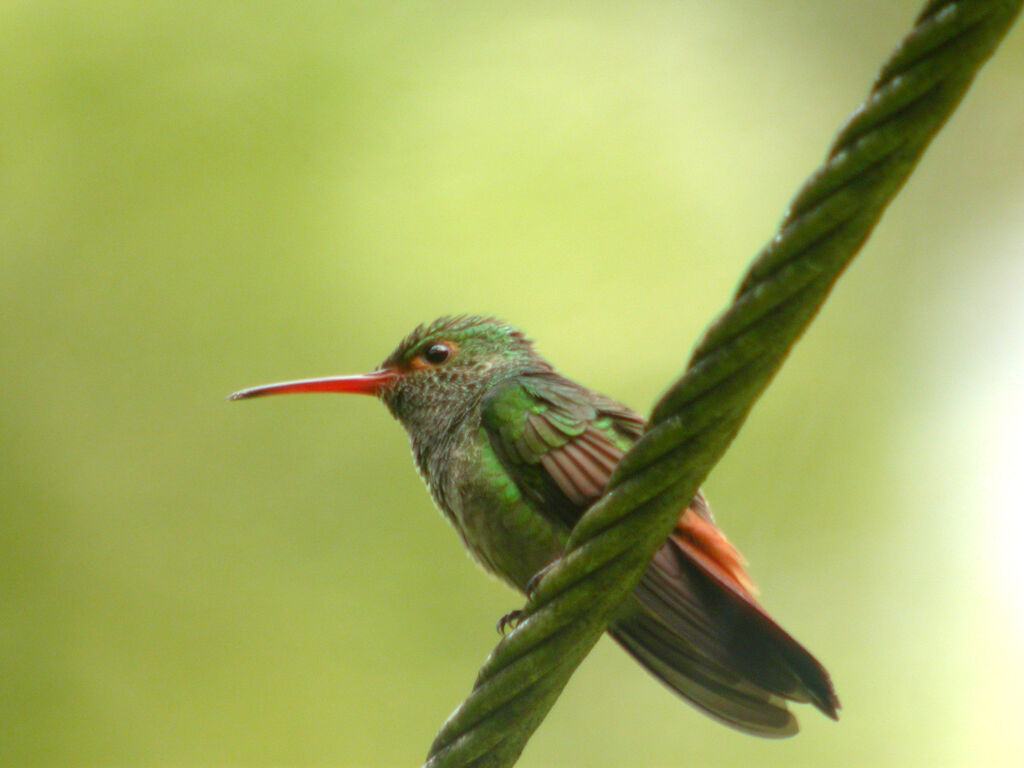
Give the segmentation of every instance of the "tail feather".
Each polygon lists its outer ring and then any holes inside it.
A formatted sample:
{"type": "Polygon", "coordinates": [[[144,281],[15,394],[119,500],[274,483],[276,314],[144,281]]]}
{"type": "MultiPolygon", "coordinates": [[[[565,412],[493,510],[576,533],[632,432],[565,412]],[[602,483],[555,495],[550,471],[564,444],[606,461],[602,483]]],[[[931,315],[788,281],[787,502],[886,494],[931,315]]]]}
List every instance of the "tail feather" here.
{"type": "Polygon", "coordinates": [[[678,531],[655,556],[633,596],[634,604],[613,627],[612,635],[638,661],[671,688],[709,714],[747,733],[779,737],[796,733],[797,722],[786,708],[786,700],[812,703],[825,714],[835,719],[839,705],[826,670],[812,655],[770,618],[752,594],[752,585],[742,569],[742,559],[709,520],[690,511],[683,517],[678,531]]]}
{"type": "Polygon", "coordinates": [[[640,615],[617,624],[611,631],[612,637],[643,666],[675,692],[714,719],[749,734],[765,737],[779,738],[794,735],[799,728],[796,719],[787,709],[784,701],[755,687],[744,684],[735,674],[680,646],[678,637],[652,617],[640,615]]]}

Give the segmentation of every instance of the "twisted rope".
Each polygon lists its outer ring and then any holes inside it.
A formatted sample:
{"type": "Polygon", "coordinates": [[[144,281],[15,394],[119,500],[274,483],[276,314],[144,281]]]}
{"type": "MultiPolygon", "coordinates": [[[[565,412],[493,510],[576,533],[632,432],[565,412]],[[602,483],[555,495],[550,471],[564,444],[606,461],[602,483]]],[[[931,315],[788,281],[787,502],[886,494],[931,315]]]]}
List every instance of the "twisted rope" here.
{"type": "Polygon", "coordinates": [[[482,667],[472,693],[443,726],[431,748],[425,768],[512,766],[573,672],[602,634],[619,603],[633,590],[648,562],[670,533],[681,510],[732,441],[752,407],[913,168],[930,141],[961,100],[976,73],[1011,26],[1024,0],[932,0],[883,68],[869,96],[841,131],[825,162],[798,193],[775,236],[753,262],[729,308],[706,332],[683,375],[654,408],[648,432],[622,460],[601,500],[586,513],[573,530],[564,556],[547,572],[525,607],[526,619],[496,647],[482,667]]]}

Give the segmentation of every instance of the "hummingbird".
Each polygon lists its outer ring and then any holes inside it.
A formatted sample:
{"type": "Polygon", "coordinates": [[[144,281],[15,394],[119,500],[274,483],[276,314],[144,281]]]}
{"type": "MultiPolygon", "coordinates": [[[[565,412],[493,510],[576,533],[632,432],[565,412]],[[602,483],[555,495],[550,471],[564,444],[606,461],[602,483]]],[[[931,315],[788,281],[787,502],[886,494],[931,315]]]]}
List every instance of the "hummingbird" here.
{"type": "MultiPolygon", "coordinates": [[[[357,393],[378,396],[408,433],[416,465],[437,506],[459,534],[466,548],[481,565],[525,594],[536,576],[560,557],[574,523],[600,497],[619,460],[644,431],[647,422],[636,412],[557,373],[521,331],[492,316],[444,316],[411,332],[375,371],[362,375],[308,379],[254,387],[229,396],[233,400],[276,394],[315,392],[357,393]]],[[[700,491],[680,514],[675,529],[656,553],[638,585],[613,617],[608,632],[627,652],[670,689],[709,716],[743,732],[764,737],[785,737],[796,733],[798,725],[786,702],[810,703],[835,720],[840,705],[826,669],[767,614],[745,569],[745,560],[718,527],[700,491]]]]}

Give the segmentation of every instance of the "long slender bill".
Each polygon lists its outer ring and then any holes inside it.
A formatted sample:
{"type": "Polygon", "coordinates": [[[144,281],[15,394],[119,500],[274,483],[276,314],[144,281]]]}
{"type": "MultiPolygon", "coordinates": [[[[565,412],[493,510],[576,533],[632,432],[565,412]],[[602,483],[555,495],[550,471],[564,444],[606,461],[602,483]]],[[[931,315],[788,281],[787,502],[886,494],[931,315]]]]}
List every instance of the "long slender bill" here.
{"type": "Polygon", "coordinates": [[[353,393],[375,395],[385,386],[399,377],[399,373],[392,369],[381,369],[367,374],[299,380],[259,386],[242,390],[230,395],[228,399],[232,401],[270,395],[300,393],[324,392],[341,393],[353,393]]]}

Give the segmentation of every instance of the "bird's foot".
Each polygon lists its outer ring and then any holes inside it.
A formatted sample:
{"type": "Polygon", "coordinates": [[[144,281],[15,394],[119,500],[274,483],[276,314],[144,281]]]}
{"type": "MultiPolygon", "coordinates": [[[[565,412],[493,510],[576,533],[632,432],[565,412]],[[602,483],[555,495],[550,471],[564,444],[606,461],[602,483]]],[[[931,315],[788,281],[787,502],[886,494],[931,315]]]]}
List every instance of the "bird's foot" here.
{"type": "MultiPolygon", "coordinates": [[[[499,634],[505,635],[508,630],[514,630],[526,617],[526,610],[514,610],[501,618],[497,623],[496,628],[499,634]]],[[[552,567],[558,561],[554,561],[538,571],[528,582],[524,590],[528,600],[532,600],[535,594],[537,587],[544,576],[552,567]]]]}
{"type": "Polygon", "coordinates": [[[558,561],[555,560],[542,568],[530,578],[525,589],[525,593],[528,599],[533,599],[538,586],[543,577],[547,574],[558,561]]]}
{"type": "Polygon", "coordinates": [[[506,614],[497,622],[496,629],[498,633],[504,636],[510,628],[514,630],[525,617],[525,611],[521,610],[515,610],[506,614]]]}

